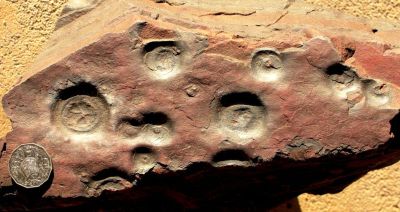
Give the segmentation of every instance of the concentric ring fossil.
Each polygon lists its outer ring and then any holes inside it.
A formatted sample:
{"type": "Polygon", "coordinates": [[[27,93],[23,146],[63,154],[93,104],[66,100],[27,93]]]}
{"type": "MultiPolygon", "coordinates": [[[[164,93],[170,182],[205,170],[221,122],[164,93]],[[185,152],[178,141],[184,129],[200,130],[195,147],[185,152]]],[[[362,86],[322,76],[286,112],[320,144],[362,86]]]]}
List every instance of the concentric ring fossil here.
{"type": "Polygon", "coordinates": [[[181,51],[176,46],[170,45],[165,46],[160,46],[156,47],[145,54],[144,59],[146,65],[151,71],[153,76],[159,79],[166,79],[176,75],[180,68],[180,57],[181,51]]]}
{"type": "Polygon", "coordinates": [[[59,100],[55,108],[54,113],[54,118],[59,125],[69,130],[76,132],[88,132],[93,130],[105,122],[108,114],[107,109],[103,100],[98,97],[95,97],[83,95],[78,95],[70,98],[66,100],[59,100]]]}

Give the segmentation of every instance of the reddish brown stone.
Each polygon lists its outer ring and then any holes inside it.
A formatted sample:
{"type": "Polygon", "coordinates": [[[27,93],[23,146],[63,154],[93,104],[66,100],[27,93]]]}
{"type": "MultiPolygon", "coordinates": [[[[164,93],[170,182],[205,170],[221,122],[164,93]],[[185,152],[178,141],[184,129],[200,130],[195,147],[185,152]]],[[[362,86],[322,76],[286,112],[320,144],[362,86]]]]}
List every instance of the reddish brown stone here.
{"type": "MultiPolygon", "coordinates": [[[[83,197],[90,197],[87,204],[94,206],[109,198],[116,207],[127,207],[133,199],[138,207],[151,198],[159,200],[157,195],[148,195],[155,192],[177,204],[185,208],[249,206],[268,207],[275,203],[304,192],[337,190],[369,170],[395,161],[398,148],[394,138],[398,132],[399,79],[400,54],[394,49],[400,44],[394,42],[387,33],[382,37],[371,32],[371,27],[360,20],[346,16],[338,17],[327,11],[314,11],[309,5],[276,1],[249,1],[238,7],[210,0],[201,3],[162,1],[111,1],[104,1],[95,9],[56,31],[46,51],[41,55],[29,74],[2,100],[5,110],[13,122],[13,131],[7,135],[0,160],[0,185],[11,206],[18,201],[34,208],[71,206],[83,203],[83,197]],[[54,170],[53,176],[44,188],[26,193],[13,184],[7,170],[7,164],[12,150],[22,143],[37,143],[44,147],[52,158],[54,170]],[[388,151],[385,156],[376,157],[384,151],[388,151]],[[32,197],[37,203],[29,202],[32,197]]],[[[399,29],[386,23],[387,30],[396,33],[399,29]]]]}

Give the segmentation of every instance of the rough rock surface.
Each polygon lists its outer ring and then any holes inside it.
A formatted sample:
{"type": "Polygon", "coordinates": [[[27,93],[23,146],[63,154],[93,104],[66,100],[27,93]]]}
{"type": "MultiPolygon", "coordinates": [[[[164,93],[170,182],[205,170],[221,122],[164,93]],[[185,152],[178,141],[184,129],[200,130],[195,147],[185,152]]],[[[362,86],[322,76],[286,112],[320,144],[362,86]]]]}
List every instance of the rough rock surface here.
{"type": "Polygon", "coordinates": [[[71,22],[85,14],[89,12],[98,6],[103,0],[69,0],[64,7],[58,20],[56,24],[56,28],[59,28],[71,22]]]}
{"type": "Polygon", "coordinates": [[[222,1],[191,2],[187,1],[111,1],[104,1],[86,14],[60,28],[29,74],[2,100],[5,110],[13,122],[13,130],[1,143],[0,168],[1,204],[6,210],[30,208],[39,209],[61,207],[163,208],[245,207],[264,208],[304,192],[335,192],[369,170],[397,161],[399,148],[396,139],[398,128],[400,47],[400,42],[396,36],[400,30],[389,23],[368,23],[362,20],[318,10],[301,2],[271,1],[247,1],[240,4],[227,5],[222,1]],[[7,166],[12,152],[19,144],[36,143],[44,147],[51,157],[54,169],[51,179],[39,189],[22,189],[12,182],[7,166]]]}

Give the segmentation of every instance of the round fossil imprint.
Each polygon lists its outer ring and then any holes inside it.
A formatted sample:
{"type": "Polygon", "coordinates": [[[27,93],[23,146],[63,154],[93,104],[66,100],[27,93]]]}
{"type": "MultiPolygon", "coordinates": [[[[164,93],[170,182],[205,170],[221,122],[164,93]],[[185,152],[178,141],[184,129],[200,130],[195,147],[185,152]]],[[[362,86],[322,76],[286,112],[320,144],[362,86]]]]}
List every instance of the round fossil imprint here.
{"type": "Polygon", "coordinates": [[[38,187],[42,185],[49,179],[52,169],[52,165],[51,160],[44,148],[36,144],[23,144],[16,148],[13,152],[9,161],[9,172],[13,180],[19,185],[26,188],[34,188],[38,187]]]}
{"type": "Polygon", "coordinates": [[[154,153],[150,152],[137,152],[139,153],[134,153],[133,157],[132,157],[134,169],[135,172],[140,174],[144,174],[154,167],[156,164],[156,157],[154,153]]]}
{"type": "Polygon", "coordinates": [[[224,125],[226,127],[231,130],[237,131],[241,131],[245,132],[255,130],[261,123],[263,112],[259,107],[248,105],[234,105],[227,107],[222,110],[220,116],[221,121],[224,125]]]}
{"type": "Polygon", "coordinates": [[[148,124],[143,127],[143,132],[146,137],[147,140],[155,145],[160,144],[161,144],[170,138],[170,130],[167,126],[161,125],[154,125],[148,124]]]}
{"type": "Polygon", "coordinates": [[[106,108],[102,100],[97,97],[88,96],[84,95],[78,95],[71,98],[61,103],[62,105],[57,118],[59,119],[63,126],[71,130],[79,132],[87,132],[92,130],[101,124],[104,120],[107,113],[106,108]]]}
{"type": "Polygon", "coordinates": [[[155,76],[161,79],[165,79],[173,75],[178,71],[180,63],[180,59],[179,57],[180,51],[177,47],[173,46],[160,46],[147,53],[146,54],[144,59],[147,66],[150,70],[154,71],[155,76]]]}
{"type": "Polygon", "coordinates": [[[280,73],[283,69],[283,65],[278,53],[272,50],[262,50],[254,54],[251,64],[251,67],[254,75],[259,79],[265,81],[274,81],[279,78],[280,73]]]}

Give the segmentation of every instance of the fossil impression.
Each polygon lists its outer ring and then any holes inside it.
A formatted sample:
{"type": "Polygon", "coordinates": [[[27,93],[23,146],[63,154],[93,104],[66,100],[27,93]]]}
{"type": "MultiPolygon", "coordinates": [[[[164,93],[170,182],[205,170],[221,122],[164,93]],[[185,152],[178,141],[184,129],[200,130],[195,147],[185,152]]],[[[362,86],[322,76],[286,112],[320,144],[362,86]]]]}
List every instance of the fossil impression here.
{"type": "MultiPolygon", "coordinates": [[[[222,1],[158,1],[142,0],[118,1],[104,0],[86,10],[80,10],[78,19],[68,21],[55,32],[46,49],[39,57],[29,73],[3,98],[3,105],[13,124],[13,130],[1,141],[0,168],[0,202],[6,209],[67,207],[87,204],[96,207],[142,207],[140,203],[156,199],[169,207],[188,208],[257,206],[266,208],[304,192],[336,192],[368,171],[397,161],[400,150],[398,144],[400,96],[400,51],[399,28],[390,24],[367,23],[359,19],[315,8],[301,2],[269,0],[265,1],[249,0],[237,5],[228,5],[222,1]],[[26,143],[40,149],[41,155],[20,155],[16,164],[14,156],[26,143]],[[34,174],[39,182],[19,182],[22,178],[31,179],[34,174]],[[23,198],[27,191],[34,202],[23,198]],[[19,175],[13,178],[13,170],[19,175]]],[[[148,203],[146,208],[159,207],[148,203]]]]}

